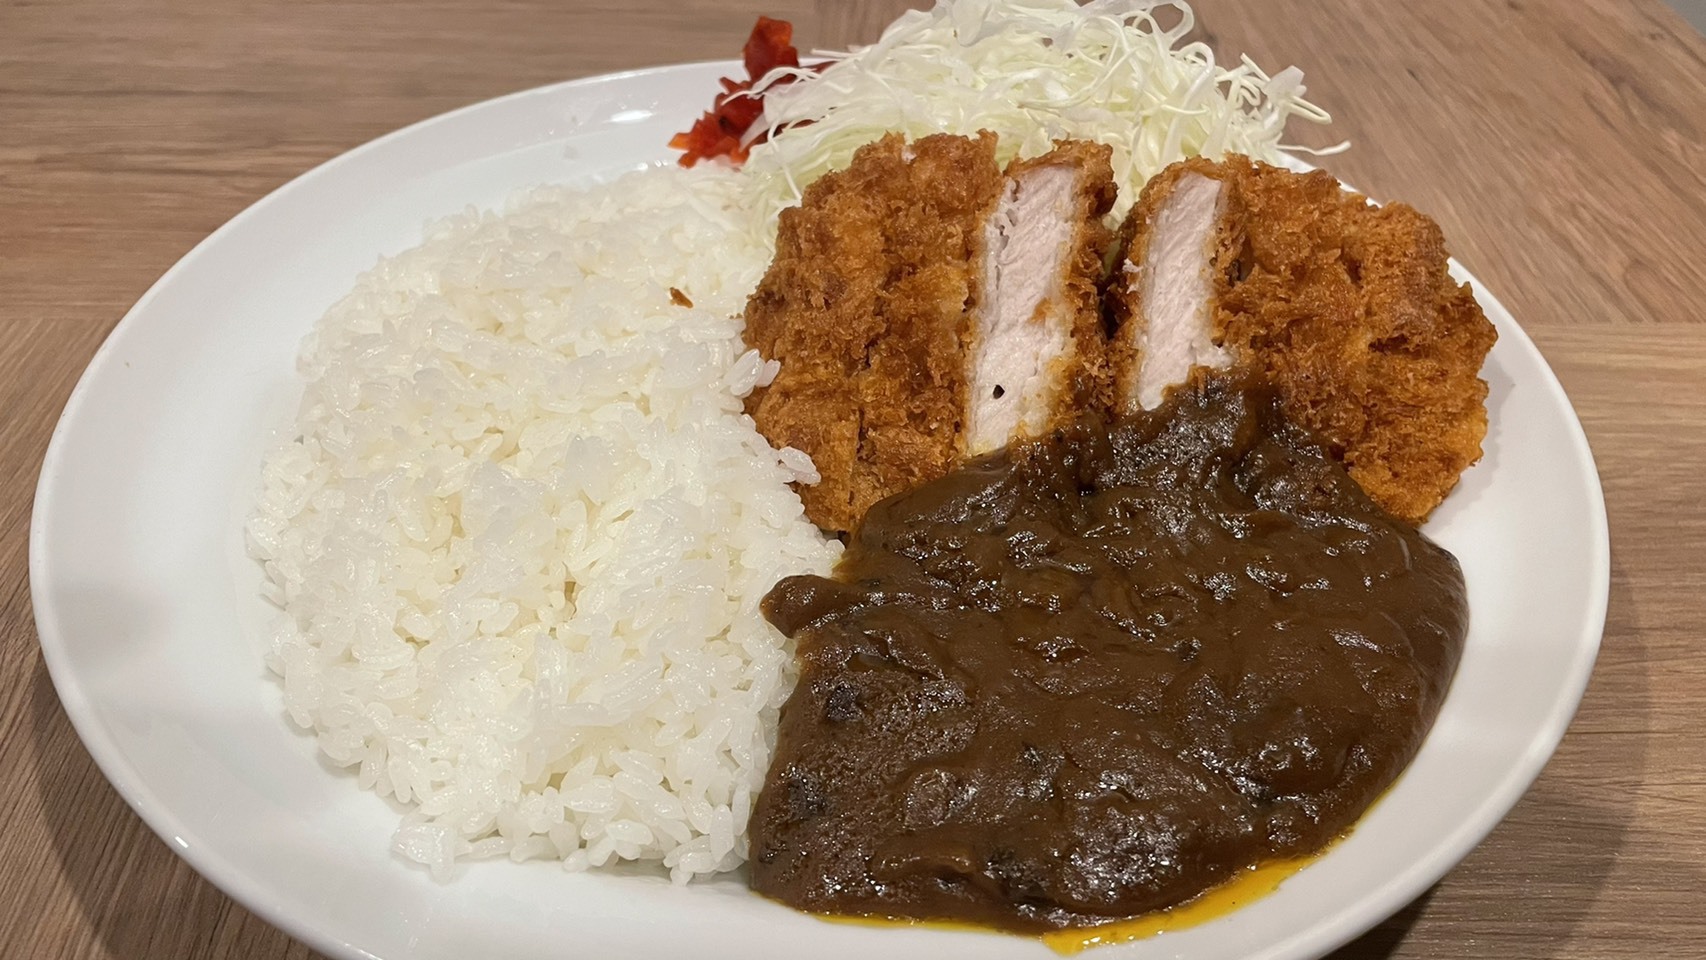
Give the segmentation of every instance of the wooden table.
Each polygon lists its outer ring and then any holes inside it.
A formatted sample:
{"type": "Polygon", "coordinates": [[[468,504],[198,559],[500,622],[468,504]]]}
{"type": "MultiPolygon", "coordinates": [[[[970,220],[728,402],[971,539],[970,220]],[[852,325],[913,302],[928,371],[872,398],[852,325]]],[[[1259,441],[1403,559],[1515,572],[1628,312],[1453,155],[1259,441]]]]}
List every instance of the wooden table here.
{"type": "MultiPolygon", "coordinates": [[[[1574,725],[1545,773],[1502,826],[1437,887],[1339,955],[1343,958],[1578,958],[1706,956],[1706,508],[1706,92],[1706,41],[1656,0],[1452,0],[1426,4],[1297,1],[1199,0],[1199,23],[1220,54],[1305,67],[1313,97],[1337,116],[1332,133],[1301,132],[1316,144],[1346,136],[1357,146],[1331,166],[1376,196],[1404,198],[1439,219],[1458,257],[1493,288],[1539,344],[1574,400],[1599,460],[1615,550],[1609,617],[1598,667],[1574,725]]],[[[257,0],[0,0],[0,578],[0,957],[278,958],[313,955],[202,881],[127,810],[77,741],[40,662],[27,587],[27,531],[36,472],[59,409],[96,346],[136,298],[195,242],[247,205],[305,169],[395,127],[500,93],[618,68],[734,55],[758,10],[793,20],[803,45],[836,46],[870,40],[904,4],[882,0],[413,0],[310,3],[257,0]]]]}

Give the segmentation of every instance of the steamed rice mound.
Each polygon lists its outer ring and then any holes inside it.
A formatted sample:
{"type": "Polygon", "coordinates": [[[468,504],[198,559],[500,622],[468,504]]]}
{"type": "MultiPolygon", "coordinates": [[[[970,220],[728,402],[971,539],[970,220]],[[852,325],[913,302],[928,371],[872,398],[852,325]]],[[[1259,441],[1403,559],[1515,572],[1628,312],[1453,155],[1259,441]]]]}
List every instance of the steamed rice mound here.
{"type": "Polygon", "coordinates": [[[396,852],[447,877],[460,857],[558,858],[571,870],[622,860],[660,861],[678,881],[739,866],[746,856],[745,823],[770,758],[776,713],[794,684],[791,650],[757,610],[764,592],[783,575],[828,571],[840,549],[805,520],[789,481],[816,479],[804,454],[773,450],[742,413],[742,397],[775,374],[740,342],[740,309],[770,259],[766,243],[740,209],[736,174],[716,169],[648,171],[587,192],[547,188],[517,198],[504,215],[471,212],[431,226],[422,246],[377,264],[321,321],[302,351],[305,394],[293,431],[267,458],[258,510],[248,527],[251,552],[265,564],[267,595],[286,612],[268,663],[282,681],[285,708],[332,762],[354,770],[360,784],[411,808],[393,838],[396,852]],[[694,305],[672,302],[673,287],[694,305]]]}

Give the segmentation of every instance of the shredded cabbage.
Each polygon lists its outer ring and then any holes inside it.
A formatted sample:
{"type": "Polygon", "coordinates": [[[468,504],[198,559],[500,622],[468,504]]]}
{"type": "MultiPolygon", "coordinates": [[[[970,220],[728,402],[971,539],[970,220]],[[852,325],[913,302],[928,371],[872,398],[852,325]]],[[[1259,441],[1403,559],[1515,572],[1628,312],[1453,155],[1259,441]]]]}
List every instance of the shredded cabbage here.
{"type": "Polygon", "coordinates": [[[985,128],[1000,136],[999,160],[1045,154],[1056,139],[1087,139],[1109,144],[1120,197],[1113,216],[1123,216],[1145,181],[1165,165],[1189,156],[1238,152],[1275,163],[1280,159],[1282,131],[1290,116],[1325,124],[1331,117],[1305,99],[1301,71],[1291,66],[1271,76],[1247,58],[1228,70],[1217,66],[1213,51],[1202,42],[1180,43],[1194,26],[1194,13],[1186,2],[1146,0],[1094,0],[1081,6],[1071,0],[940,0],[932,11],[909,11],[893,22],[875,44],[845,52],[813,52],[834,62],[822,71],[778,67],[754,86],[763,96],[764,112],[747,134],[748,143],[767,132],[769,139],[753,147],[746,165],[755,194],[753,212],[769,221],[784,207],[797,203],[805,186],[823,173],[847,166],[857,148],[895,130],[913,138],[941,132],[971,135],[985,128]],[[1179,20],[1164,28],[1156,16],[1170,8],[1179,20]],[[776,85],[782,76],[794,76],[799,82],[776,85]]]}

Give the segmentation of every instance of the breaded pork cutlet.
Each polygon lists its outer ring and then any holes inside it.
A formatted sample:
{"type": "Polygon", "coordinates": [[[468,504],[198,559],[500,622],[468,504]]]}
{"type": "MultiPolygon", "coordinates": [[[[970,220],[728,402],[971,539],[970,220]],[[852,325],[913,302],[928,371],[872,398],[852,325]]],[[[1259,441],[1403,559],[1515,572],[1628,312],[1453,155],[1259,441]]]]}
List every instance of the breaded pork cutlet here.
{"type": "Polygon", "coordinates": [[[980,284],[970,323],[970,377],[962,451],[972,457],[1004,447],[1014,437],[1037,436],[1098,400],[1099,381],[1105,369],[1098,289],[1102,268],[1102,254],[1110,239],[1103,221],[1116,196],[1108,146],[1070,140],[1042,157],[1010,163],[1002,195],[984,230],[978,265],[980,284]]]}
{"type": "Polygon", "coordinates": [[[1107,300],[1117,326],[1109,349],[1115,406],[1150,408],[1194,370],[1252,366],[1278,387],[1287,416],[1321,436],[1371,498],[1398,517],[1420,524],[1446,496],[1465,469],[1479,459],[1486,430],[1486,384],[1477,374],[1497,335],[1467,287],[1450,279],[1442,234],[1434,222],[1405,204],[1373,205],[1323,172],[1300,174],[1233,155],[1220,163],[1197,158],[1172,165],[1148,183],[1121,231],[1129,240],[1120,269],[1111,277],[1107,300]]]}
{"type": "Polygon", "coordinates": [[[967,383],[962,356],[967,307],[975,291],[974,255],[1003,185],[993,134],[980,137],[931,136],[910,144],[894,134],[860,149],[847,169],[820,177],[779,220],[775,258],[746,307],[745,341],[767,359],[781,361],[775,382],[751,395],[746,404],[761,432],[777,446],[791,445],[811,455],[822,480],[799,490],[808,517],[825,529],[850,530],[870,504],[888,494],[945,473],[955,459],[967,383]]]}
{"type": "Polygon", "coordinates": [[[746,341],[781,366],[775,382],[750,396],[747,408],[768,440],[810,453],[822,480],[799,490],[809,518],[828,530],[852,530],[871,503],[946,473],[961,458],[1003,446],[1011,437],[1038,434],[1096,394],[1103,344],[1096,297],[1105,237],[1100,222],[1115,194],[1106,147],[1067,143],[1043,157],[1014,163],[1005,175],[995,162],[995,135],[984,133],[975,139],[941,134],[907,144],[896,134],[860,149],[847,169],[819,178],[779,220],[776,258],[746,307],[746,341]]]}

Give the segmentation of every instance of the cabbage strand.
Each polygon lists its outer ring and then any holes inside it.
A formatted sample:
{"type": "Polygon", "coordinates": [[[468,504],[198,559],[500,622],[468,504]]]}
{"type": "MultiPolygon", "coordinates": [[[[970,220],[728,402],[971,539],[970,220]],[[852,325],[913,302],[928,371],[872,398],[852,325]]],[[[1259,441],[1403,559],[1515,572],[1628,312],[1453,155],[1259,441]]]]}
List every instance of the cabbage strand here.
{"type": "Polygon", "coordinates": [[[1071,0],[940,0],[931,12],[910,11],[894,21],[875,44],[846,51],[813,51],[833,62],[820,72],[787,68],[772,70],[753,88],[763,94],[764,112],[748,132],[748,142],[767,132],[768,141],[753,146],[746,168],[755,193],[753,211],[768,223],[819,175],[847,166],[857,148],[893,130],[915,138],[937,133],[972,135],[985,128],[1000,136],[999,160],[1045,154],[1057,139],[1085,139],[1109,144],[1120,198],[1112,216],[1123,216],[1145,181],[1164,166],[1189,156],[1239,153],[1276,163],[1287,148],[1280,141],[1288,118],[1327,124],[1329,115],[1304,99],[1303,73],[1291,66],[1271,76],[1246,57],[1230,69],[1217,66],[1212,49],[1200,42],[1182,42],[1195,23],[1188,3],[1147,0],[1094,0],[1081,6],[1071,0]],[[784,76],[799,81],[777,85],[784,76]]]}

